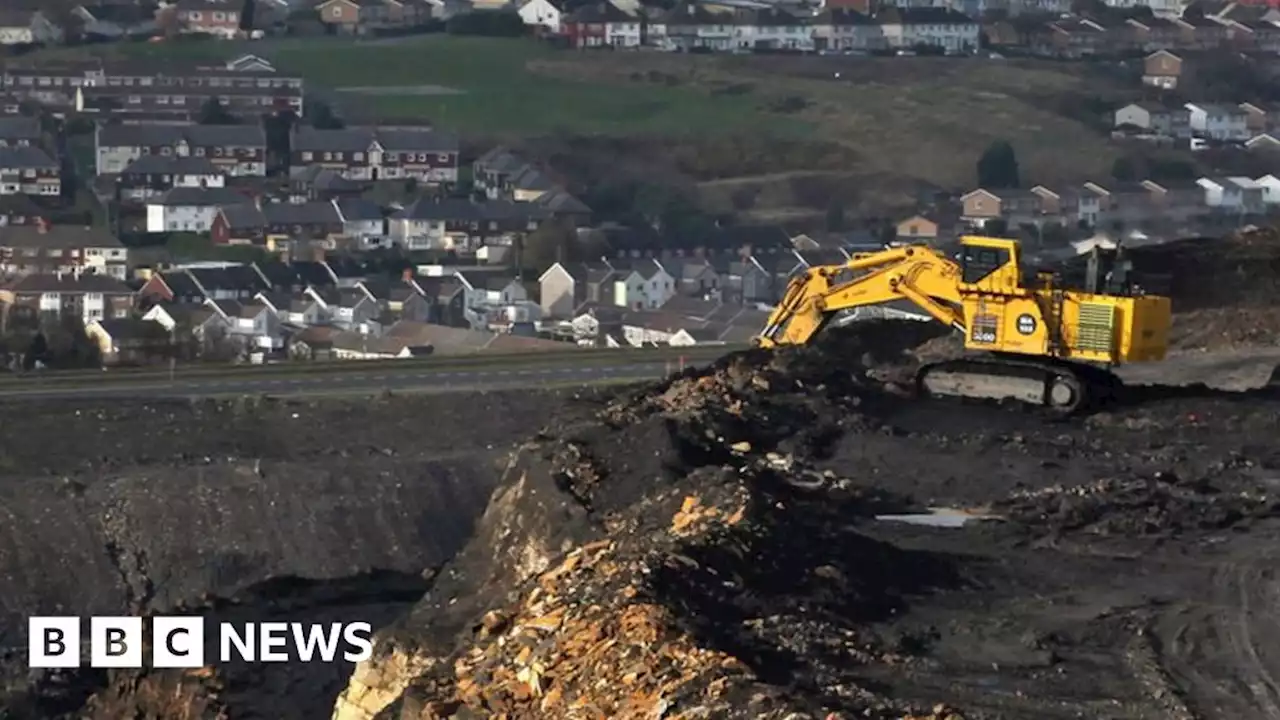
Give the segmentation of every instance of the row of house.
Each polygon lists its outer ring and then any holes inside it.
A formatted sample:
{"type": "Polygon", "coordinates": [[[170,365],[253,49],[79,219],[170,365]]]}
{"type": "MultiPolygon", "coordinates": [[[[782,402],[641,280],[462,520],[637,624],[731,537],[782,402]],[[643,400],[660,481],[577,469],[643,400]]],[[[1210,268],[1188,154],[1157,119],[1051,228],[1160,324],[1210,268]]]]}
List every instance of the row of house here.
{"type": "Polygon", "coordinates": [[[1186,103],[1180,106],[1171,106],[1155,102],[1130,103],[1114,112],[1114,125],[1117,130],[1136,130],[1154,137],[1181,140],[1196,138],[1243,144],[1247,147],[1274,147],[1278,144],[1273,134],[1280,126],[1280,118],[1275,111],[1254,103],[1225,104],[1221,103],[1186,103]]]}
{"type": "MultiPolygon", "coordinates": [[[[317,167],[355,181],[412,180],[428,185],[457,183],[459,144],[458,136],[422,127],[354,127],[339,129],[296,128],[291,139],[290,175],[304,175],[317,167]]],[[[95,130],[96,175],[125,175],[129,165],[149,156],[169,159],[163,162],[176,163],[179,159],[196,158],[201,167],[211,164],[219,174],[230,177],[264,177],[267,173],[267,139],[262,125],[202,125],[189,123],[180,125],[160,124],[99,124],[95,130]]],[[[152,174],[184,175],[176,171],[152,174]]]]}
{"type": "Polygon", "coordinates": [[[54,112],[74,112],[107,116],[118,119],[140,117],[178,121],[195,119],[210,99],[218,101],[225,111],[234,116],[256,120],[265,115],[289,111],[300,117],[303,113],[304,82],[300,76],[279,73],[267,62],[252,56],[242,56],[220,65],[212,65],[95,60],[29,63],[17,62],[7,64],[0,75],[0,90],[10,101],[38,103],[54,112]]]}
{"type": "MultiPolygon", "coordinates": [[[[391,210],[388,216],[378,204],[358,197],[297,203],[283,202],[265,202],[259,197],[247,202],[215,207],[208,229],[216,244],[259,245],[275,252],[282,242],[302,239],[324,241],[325,246],[334,248],[342,238],[359,240],[356,249],[393,245],[409,250],[449,250],[473,252],[489,245],[511,247],[517,237],[536,229],[549,214],[535,205],[500,200],[488,201],[427,197],[391,210]]],[[[167,220],[173,214],[190,212],[193,208],[163,205],[167,220]]],[[[161,202],[175,202],[167,195],[161,202]]]]}
{"type": "Polygon", "coordinates": [[[674,50],[738,51],[765,49],[800,51],[831,50],[866,51],[908,48],[923,45],[935,46],[953,54],[978,50],[981,26],[972,18],[948,7],[886,8],[869,15],[850,9],[828,9],[811,18],[770,7],[719,13],[691,0],[678,4],[669,11],[626,11],[609,1],[588,5],[563,15],[550,0],[531,0],[518,10],[526,23],[541,26],[564,37],[569,46],[583,48],[613,47],[630,48],[645,46],[674,50]]]}
{"type": "Polygon", "coordinates": [[[819,13],[791,12],[780,6],[748,3],[717,11],[715,3],[683,2],[668,11],[604,2],[585,5],[565,14],[554,0],[529,0],[518,9],[525,23],[564,38],[571,47],[651,47],[674,50],[745,51],[763,49],[864,52],[932,46],[953,54],[977,50],[983,34],[993,47],[1015,48],[1043,56],[1070,58],[1122,55],[1160,50],[1198,50],[1224,48],[1280,52],[1280,14],[1230,8],[1217,15],[1187,14],[1181,16],[1093,17],[1071,15],[1067,7],[1043,20],[1006,20],[983,22],[949,4],[903,2],[893,6],[876,3],[827,3],[819,13]]]}
{"type": "Polygon", "coordinates": [[[983,27],[993,47],[1022,49],[1036,55],[1063,58],[1112,57],[1159,50],[1182,51],[1199,51],[1221,49],[1274,53],[1280,50],[1280,17],[1241,14],[1237,17],[1217,15],[1188,14],[1180,17],[1110,18],[1074,16],[1042,23],[1020,23],[1002,20],[983,27]]]}
{"type": "Polygon", "coordinates": [[[538,278],[542,317],[551,320],[570,320],[580,315],[583,307],[612,307],[631,312],[647,312],[666,308],[674,298],[696,299],[734,308],[764,308],[774,304],[792,276],[812,266],[843,263],[853,250],[840,244],[825,248],[802,235],[797,241],[780,232],[777,243],[739,248],[734,252],[692,255],[664,254],[659,257],[620,257],[580,263],[555,263],[538,278]]]}
{"type": "Polygon", "coordinates": [[[1272,174],[1260,178],[1236,177],[1206,177],[1184,182],[1160,181],[1085,183],[1078,187],[1054,189],[1043,186],[1014,190],[975,189],[961,197],[961,221],[981,226],[998,218],[1010,226],[1058,223],[1068,227],[1098,227],[1117,224],[1131,226],[1151,222],[1184,223],[1218,217],[1226,221],[1238,221],[1241,217],[1260,215],[1280,206],[1280,179],[1272,174]]]}

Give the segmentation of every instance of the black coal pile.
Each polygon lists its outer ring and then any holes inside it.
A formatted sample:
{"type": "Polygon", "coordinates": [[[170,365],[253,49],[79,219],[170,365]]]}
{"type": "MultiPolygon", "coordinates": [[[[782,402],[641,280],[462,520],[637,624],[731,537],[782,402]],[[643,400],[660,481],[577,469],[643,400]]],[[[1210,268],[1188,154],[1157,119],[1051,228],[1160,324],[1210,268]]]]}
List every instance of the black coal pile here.
{"type": "MultiPolygon", "coordinates": [[[[867,375],[869,360],[899,360],[903,350],[923,339],[919,322],[861,324],[818,347],[774,354],[744,353],[611,404],[592,423],[545,432],[516,456],[471,545],[442,571],[431,593],[377,645],[387,672],[369,671],[362,682],[380,674],[382,685],[400,689],[389,704],[367,703],[368,687],[353,688],[339,701],[337,717],[419,718],[710,717],[733,718],[900,718],[909,710],[879,696],[859,680],[859,669],[873,663],[910,664],[913,660],[878,644],[860,628],[901,610],[910,596],[958,584],[957,560],[948,556],[894,548],[857,532],[857,518],[871,514],[871,500],[845,478],[812,469],[808,460],[845,432],[880,433],[883,407],[898,400],[867,375]]],[[[953,717],[944,707],[928,717],[953,717]]]]}
{"type": "Polygon", "coordinates": [[[1071,533],[1087,533],[1092,535],[1166,537],[1189,531],[1223,530],[1256,519],[1275,516],[1280,508],[1280,498],[1262,490],[1225,492],[1217,488],[1207,479],[1183,479],[1172,473],[1158,473],[1148,478],[1106,478],[1090,484],[1070,487],[1056,486],[1029,492],[1021,492],[995,504],[995,510],[1022,526],[1028,533],[1046,536],[1060,536],[1071,533]]]}

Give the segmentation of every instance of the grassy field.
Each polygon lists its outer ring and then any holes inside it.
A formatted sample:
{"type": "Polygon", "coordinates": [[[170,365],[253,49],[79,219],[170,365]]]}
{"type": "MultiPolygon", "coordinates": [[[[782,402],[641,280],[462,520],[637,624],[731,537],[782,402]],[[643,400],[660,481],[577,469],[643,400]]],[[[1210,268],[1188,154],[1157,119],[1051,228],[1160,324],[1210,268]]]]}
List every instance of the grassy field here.
{"type": "Polygon", "coordinates": [[[269,58],[283,71],[301,73],[309,82],[335,92],[341,108],[361,114],[381,114],[398,118],[419,117],[440,127],[472,132],[546,133],[550,132],[667,133],[761,129],[794,134],[808,129],[798,120],[780,122],[759,106],[758,97],[711,97],[694,89],[580,81],[537,74],[534,67],[560,54],[543,44],[526,40],[429,35],[389,40],[361,41],[339,38],[285,39],[245,43],[207,42],[132,44],[115,51],[135,57],[153,57],[159,62],[178,60],[223,60],[240,52],[252,52],[269,58]],[[426,94],[415,89],[424,86],[437,86],[455,91],[450,94],[426,94]],[[342,93],[343,88],[362,88],[362,93],[342,93]]]}
{"type": "Polygon", "coordinates": [[[758,205],[820,213],[828,196],[841,196],[853,207],[906,207],[927,187],[966,188],[975,183],[975,162],[985,147],[997,138],[1011,141],[1019,156],[1024,182],[1048,184],[1106,178],[1117,152],[1105,138],[1105,108],[1131,101],[1139,90],[1113,78],[1094,76],[1084,64],[949,58],[890,58],[691,55],[659,53],[558,51],[533,41],[434,35],[369,41],[334,38],[282,39],[244,43],[192,42],[127,45],[110,51],[153,58],[159,63],[193,59],[219,61],[246,51],[270,58],[283,71],[301,73],[319,92],[329,92],[349,114],[417,119],[468,134],[531,136],[583,133],[680,138],[684,152],[659,152],[637,141],[631,158],[619,153],[615,164],[643,163],[646,176],[670,170],[702,181],[735,176],[742,182],[706,186],[706,194],[719,206],[741,205],[733,198],[756,192],[758,205]],[[744,152],[760,155],[757,163],[736,162],[695,139],[736,135],[757,138],[744,152]],[[818,155],[771,147],[770,136],[804,141],[818,155]],[[690,159],[724,166],[724,171],[689,172],[690,159]],[[414,89],[428,86],[452,92],[442,95],[414,89]],[[758,182],[740,176],[761,172],[758,182]]]}

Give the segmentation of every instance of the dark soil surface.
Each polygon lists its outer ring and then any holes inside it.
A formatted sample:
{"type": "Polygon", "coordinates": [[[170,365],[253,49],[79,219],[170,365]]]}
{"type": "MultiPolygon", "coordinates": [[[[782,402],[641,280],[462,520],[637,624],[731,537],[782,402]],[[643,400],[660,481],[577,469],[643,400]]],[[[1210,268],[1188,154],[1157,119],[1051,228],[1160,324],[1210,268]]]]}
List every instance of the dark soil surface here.
{"type": "MultiPolygon", "coordinates": [[[[1105,414],[1069,419],[1003,407],[907,399],[881,379],[934,329],[918,323],[870,323],[831,333],[819,347],[730,357],[715,366],[611,397],[492,394],[341,403],[183,404],[9,415],[0,492],[12,536],[0,548],[7,645],[21,647],[20,616],[38,611],[165,610],[189,604],[216,616],[329,620],[358,614],[384,626],[362,692],[339,698],[340,719],[415,720],[430,718],[868,718],[935,717],[1051,719],[1280,718],[1280,620],[1276,615],[1280,399],[1270,391],[1224,392],[1198,387],[1145,386],[1105,414]],[[877,519],[936,507],[963,508],[982,518],[950,529],[877,519]],[[66,445],[60,458],[27,445],[66,445]]],[[[328,718],[350,668],[290,665],[219,668],[200,674],[146,672],[12,676],[6,710],[14,717],[328,718]]]]}
{"type": "MultiPolygon", "coordinates": [[[[203,697],[203,684],[182,692],[183,678],[164,676],[150,706],[136,678],[88,673],[28,677],[25,667],[26,617],[35,614],[147,614],[190,608],[233,619],[390,622],[426,591],[430,574],[465,543],[491,492],[510,447],[543,426],[552,415],[568,417],[588,398],[582,393],[520,391],[334,401],[178,401],[114,403],[8,403],[0,416],[0,644],[7,659],[0,717],[57,717],[82,710],[99,719],[130,717],[148,707],[159,708],[152,717],[170,717],[159,703],[186,696],[203,697]],[[87,706],[87,696],[109,687],[87,706]]],[[[326,718],[352,667],[291,664],[226,669],[218,678],[219,709],[236,718],[326,718]]]]}
{"type": "Polygon", "coordinates": [[[523,451],[471,544],[449,565],[421,604],[383,636],[386,646],[440,660],[377,716],[382,720],[452,717],[566,718],[570,707],[592,707],[607,717],[650,718],[657,708],[680,717],[896,717],[946,704],[969,718],[1193,718],[1280,717],[1275,673],[1280,671],[1280,625],[1274,608],[1280,452],[1273,441],[1280,399],[1267,392],[1226,393],[1199,389],[1148,387],[1108,414],[1068,420],[1007,408],[904,400],[861,375],[858,348],[878,356],[919,340],[917,328],[877,323],[838,338],[838,356],[814,348],[764,360],[747,356],[616,402],[592,422],[542,436],[523,451]],[[937,507],[969,508],[987,518],[956,528],[926,527],[876,518],[937,507]]]}

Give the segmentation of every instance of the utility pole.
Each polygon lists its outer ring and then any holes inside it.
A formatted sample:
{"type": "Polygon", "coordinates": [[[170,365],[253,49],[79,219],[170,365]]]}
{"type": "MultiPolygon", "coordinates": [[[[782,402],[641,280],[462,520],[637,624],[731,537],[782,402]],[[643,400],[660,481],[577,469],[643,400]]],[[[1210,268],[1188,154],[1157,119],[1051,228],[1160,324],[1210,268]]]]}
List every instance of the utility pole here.
{"type": "Polygon", "coordinates": [[[176,337],[175,335],[176,325],[169,328],[169,378],[171,386],[175,381],[176,359],[176,337]]]}

